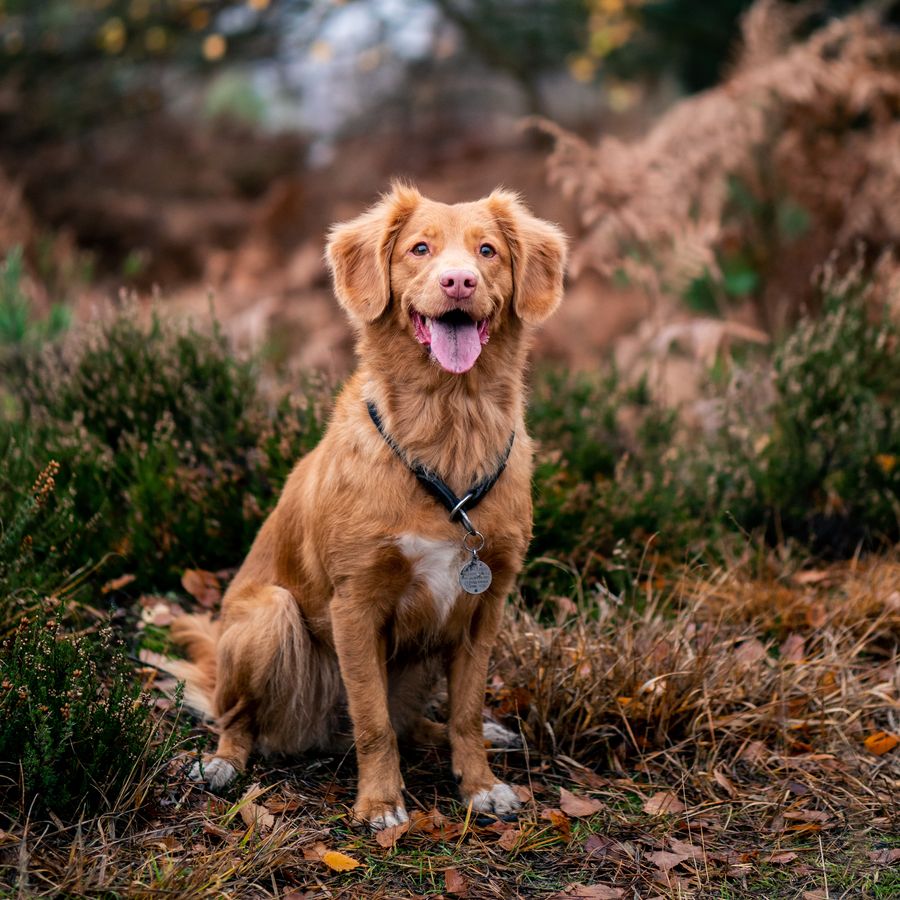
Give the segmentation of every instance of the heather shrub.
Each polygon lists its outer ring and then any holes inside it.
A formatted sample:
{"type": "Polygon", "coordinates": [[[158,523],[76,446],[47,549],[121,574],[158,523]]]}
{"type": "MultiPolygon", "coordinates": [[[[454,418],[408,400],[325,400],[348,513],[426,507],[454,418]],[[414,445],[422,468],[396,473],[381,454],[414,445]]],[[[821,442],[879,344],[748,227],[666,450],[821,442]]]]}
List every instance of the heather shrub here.
{"type": "Polygon", "coordinates": [[[764,527],[770,540],[795,539],[826,555],[847,556],[860,547],[864,549],[900,541],[900,373],[900,329],[884,311],[870,311],[859,284],[851,280],[827,294],[821,316],[804,316],[775,352],[771,375],[773,398],[762,419],[746,416],[753,405],[745,399],[749,386],[735,394],[719,452],[723,458],[719,468],[732,477],[729,483],[722,483],[722,500],[746,529],[764,527]]]}
{"type": "Polygon", "coordinates": [[[23,809],[49,809],[64,817],[97,810],[125,799],[130,788],[139,781],[139,776],[169,749],[166,743],[154,749],[151,745],[156,728],[150,701],[135,682],[128,663],[108,631],[99,636],[65,634],[56,620],[40,617],[30,621],[25,618],[3,644],[0,656],[0,800],[9,810],[22,802],[23,809]]]}
{"type": "Polygon", "coordinates": [[[165,323],[155,316],[146,324],[128,311],[62,343],[51,343],[28,357],[12,389],[19,409],[0,428],[8,454],[20,458],[20,476],[28,484],[51,457],[59,464],[57,480],[69,496],[80,528],[62,563],[68,572],[113,553],[113,565],[136,573],[145,585],[173,585],[185,567],[221,568],[239,563],[295,460],[319,441],[331,391],[312,378],[288,395],[269,403],[259,388],[256,364],[237,358],[217,328],[208,334],[195,328],[165,323]]]}

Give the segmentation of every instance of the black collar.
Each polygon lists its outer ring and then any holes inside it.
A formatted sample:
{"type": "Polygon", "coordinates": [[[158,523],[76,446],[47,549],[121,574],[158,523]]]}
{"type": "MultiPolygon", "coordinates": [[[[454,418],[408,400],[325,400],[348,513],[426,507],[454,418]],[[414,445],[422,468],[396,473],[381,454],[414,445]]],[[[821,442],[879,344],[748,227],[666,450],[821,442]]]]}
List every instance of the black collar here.
{"type": "Polygon", "coordinates": [[[412,472],[425,489],[449,511],[451,520],[459,518],[469,532],[475,531],[465,514],[479,504],[495,484],[506,467],[515,437],[514,430],[511,434],[498,467],[494,472],[472,485],[462,498],[458,497],[446,483],[435,473],[417,461],[410,461],[393,439],[386,431],[376,406],[372,401],[367,401],[367,409],[372,420],[380,434],[387,444],[412,472]]]}

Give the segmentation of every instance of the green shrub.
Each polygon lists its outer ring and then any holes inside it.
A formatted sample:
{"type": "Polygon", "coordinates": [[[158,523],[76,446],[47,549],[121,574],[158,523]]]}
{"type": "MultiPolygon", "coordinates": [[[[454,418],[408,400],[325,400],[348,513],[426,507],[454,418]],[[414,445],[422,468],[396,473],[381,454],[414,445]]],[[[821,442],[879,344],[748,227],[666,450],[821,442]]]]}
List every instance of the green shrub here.
{"type": "Polygon", "coordinates": [[[136,573],[144,585],[171,586],[186,567],[221,568],[239,563],[295,461],[319,441],[331,390],[313,379],[272,405],[261,394],[255,365],[237,358],[218,329],[208,335],[192,327],[163,323],[156,315],[145,325],[136,315],[124,313],[63,344],[52,343],[27,358],[22,377],[13,386],[19,408],[0,439],[8,454],[28,458],[34,475],[51,457],[60,464],[57,480],[71,495],[77,521],[91,524],[73,542],[63,565],[68,572],[115,552],[120,566],[136,573]]]}
{"type": "MultiPolygon", "coordinates": [[[[821,316],[803,318],[774,354],[773,369],[774,396],[763,421],[732,415],[722,447],[731,448],[730,471],[739,477],[724,487],[722,503],[730,506],[745,529],[763,527],[771,540],[796,539],[823,555],[849,556],[859,547],[868,548],[900,541],[900,328],[884,314],[872,315],[857,285],[828,296],[821,316]],[[735,441],[735,423],[743,440],[735,441]]],[[[738,410],[750,408],[753,404],[738,402],[738,410]]]]}
{"type": "Polygon", "coordinates": [[[9,809],[23,799],[26,811],[33,804],[72,817],[82,810],[89,812],[114,805],[168,747],[150,748],[156,726],[149,701],[135,683],[127,662],[106,631],[100,637],[65,635],[56,620],[40,618],[30,622],[26,618],[4,643],[0,657],[0,798],[9,809]]]}

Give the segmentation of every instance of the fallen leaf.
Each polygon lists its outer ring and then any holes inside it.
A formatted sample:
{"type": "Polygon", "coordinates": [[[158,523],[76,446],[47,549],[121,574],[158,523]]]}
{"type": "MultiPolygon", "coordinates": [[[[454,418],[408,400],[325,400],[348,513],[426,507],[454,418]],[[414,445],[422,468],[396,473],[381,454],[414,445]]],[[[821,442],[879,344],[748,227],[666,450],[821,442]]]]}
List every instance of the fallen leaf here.
{"type": "Polygon", "coordinates": [[[879,865],[891,865],[900,860],[900,846],[893,848],[885,848],[875,851],[869,852],[868,856],[871,861],[879,865]]]}
{"type": "Polygon", "coordinates": [[[205,821],[203,825],[203,831],[206,833],[224,840],[230,839],[232,833],[228,831],[228,830],[209,821],[205,821]]]}
{"type": "Polygon", "coordinates": [[[698,845],[672,838],[669,842],[673,852],[682,855],[686,858],[697,859],[705,859],[706,854],[703,848],[698,845]]]}
{"type": "Polygon", "coordinates": [[[273,798],[266,800],[264,805],[272,814],[279,814],[289,812],[293,812],[300,808],[301,804],[299,800],[293,799],[279,799],[273,798]]]}
{"type": "Polygon", "coordinates": [[[566,900],[566,898],[583,898],[583,900],[618,900],[624,896],[624,889],[596,883],[591,885],[570,885],[563,891],[553,896],[550,900],[566,900]]]}
{"type": "Polygon", "coordinates": [[[747,667],[763,659],[766,655],[766,648],[757,638],[753,638],[742,643],[735,651],[735,660],[739,665],[747,667]]]}
{"type": "Polygon", "coordinates": [[[781,658],[785,661],[797,664],[803,661],[805,650],[805,640],[800,634],[791,633],[780,646],[779,651],[781,658]]]}
{"type": "Polygon", "coordinates": [[[690,857],[684,854],[670,852],[661,850],[647,854],[647,858],[658,867],[661,871],[665,873],[690,857]]]}
{"type": "Polygon", "coordinates": [[[550,821],[553,826],[562,833],[567,840],[571,835],[571,824],[568,816],[560,810],[555,808],[547,808],[541,811],[541,818],[550,821]]]}
{"type": "Polygon", "coordinates": [[[733,798],[739,793],[729,778],[719,769],[715,768],[713,771],[713,777],[717,784],[721,786],[729,796],[733,798]]]}
{"type": "Polygon", "coordinates": [[[513,828],[506,831],[502,834],[497,842],[497,845],[504,850],[509,851],[513,850],[517,844],[521,836],[522,832],[520,829],[513,828]]]}
{"type": "Polygon", "coordinates": [[[221,598],[221,588],[219,580],[214,573],[198,569],[188,569],[183,573],[181,581],[185,591],[193,597],[203,607],[210,608],[216,605],[221,598]]]}
{"type": "Polygon", "coordinates": [[[764,742],[758,741],[751,741],[745,745],[739,753],[739,757],[747,762],[752,764],[762,762],[769,753],[764,742]]]}
{"type": "Polygon", "coordinates": [[[340,872],[350,871],[362,865],[359,861],[350,856],[339,851],[329,850],[324,853],[321,858],[324,863],[332,870],[340,872]]]}
{"type": "Polygon", "coordinates": [[[810,823],[824,823],[830,818],[829,814],[823,811],[817,810],[807,810],[799,809],[797,810],[791,810],[787,811],[782,814],[785,819],[793,820],[810,823]]]}
{"type": "Polygon", "coordinates": [[[459,897],[468,897],[468,883],[465,877],[454,867],[450,867],[445,870],[445,885],[447,892],[459,897]]]}
{"type": "Polygon", "coordinates": [[[386,849],[393,849],[400,837],[408,831],[410,827],[409,821],[397,825],[385,828],[377,832],[375,836],[376,842],[380,846],[386,849]]]}
{"type": "Polygon", "coordinates": [[[589,857],[596,857],[601,858],[607,855],[614,842],[610,838],[603,835],[594,834],[589,836],[585,842],[584,849],[585,854],[589,857]]]}
{"type": "Polygon", "coordinates": [[[603,806],[602,802],[595,798],[589,798],[578,796],[562,787],[560,790],[560,807],[563,812],[569,816],[576,818],[590,816],[598,812],[603,806]]]}
{"type": "Polygon", "coordinates": [[[771,854],[762,860],[770,864],[780,865],[788,863],[794,860],[798,857],[798,854],[792,851],[785,851],[771,854]]]}
{"type": "Polygon", "coordinates": [[[289,890],[283,894],[281,900],[312,900],[314,895],[306,891],[289,890]]]}
{"type": "Polygon", "coordinates": [[[864,743],[867,750],[875,755],[882,755],[894,749],[900,742],[900,737],[891,733],[883,731],[878,731],[871,734],[864,739],[864,743]]]}
{"type": "Polygon", "coordinates": [[[274,826],[275,817],[263,806],[254,801],[263,795],[264,791],[258,783],[250,785],[240,799],[240,816],[248,828],[254,826],[263,829],[270,829],[274,826]]]}
{"type": "Polygon", "coordinates": [[[136,576],[133,574],[124,574],[105,583],[101,588],[101,593],[106,594],[121,589],[136,580],[136,576]]]}
{"type": "Polygon", "coordinates": [[[685,805],[670,791],[662,791],[654,794],[643,803],[643,811],[651,815],[670,814],[678,814],[685,811],[685,805]]]}

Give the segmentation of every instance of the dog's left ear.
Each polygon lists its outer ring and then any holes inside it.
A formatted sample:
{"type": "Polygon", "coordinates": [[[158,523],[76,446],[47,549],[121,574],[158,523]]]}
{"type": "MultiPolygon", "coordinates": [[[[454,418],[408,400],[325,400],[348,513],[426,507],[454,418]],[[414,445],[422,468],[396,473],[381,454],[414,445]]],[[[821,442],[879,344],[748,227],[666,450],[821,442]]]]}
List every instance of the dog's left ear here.
{"type": "Polygon", "coordinates": [[[421,199],[419,192],[413,187],[395,182],[390,192],[384,195],[377,203],[355,219],[332,226],[326,246],[326,259],[333,276],[337,298],[354,319],[364,322],[372,322],[384,313],[390,298],[390,256],[398,233],[421,199]]]}
{"type": "Polygon", "coordinates": [[[513,305],[516,314],[525,322],[535,324],[542,322],[552,314],[560,303],[563,293],[563,281],[567,256],[567,238],[560,228],[533,215],[515,193],[504,190],[496,190],[488,198],[488,205],[510,248],[512,259],[514,292],[513,305]]]}

